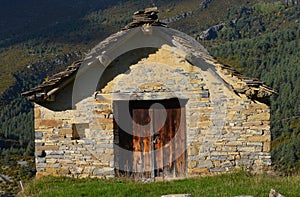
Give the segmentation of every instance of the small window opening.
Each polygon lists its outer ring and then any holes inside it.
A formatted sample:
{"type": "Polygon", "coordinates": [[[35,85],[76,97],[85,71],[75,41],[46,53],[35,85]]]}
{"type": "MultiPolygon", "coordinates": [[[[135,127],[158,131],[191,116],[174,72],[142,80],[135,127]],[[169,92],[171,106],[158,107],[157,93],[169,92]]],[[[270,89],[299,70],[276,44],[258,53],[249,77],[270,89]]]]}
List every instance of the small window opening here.
{"type": "Polygon", "coordinates": [[[72,140],[76,140],[80,139],[85,138],[85,129],[88,129],[89,128],[89,124],[87,123],[75,123],[73,124],[72,125],[72,140]]]}

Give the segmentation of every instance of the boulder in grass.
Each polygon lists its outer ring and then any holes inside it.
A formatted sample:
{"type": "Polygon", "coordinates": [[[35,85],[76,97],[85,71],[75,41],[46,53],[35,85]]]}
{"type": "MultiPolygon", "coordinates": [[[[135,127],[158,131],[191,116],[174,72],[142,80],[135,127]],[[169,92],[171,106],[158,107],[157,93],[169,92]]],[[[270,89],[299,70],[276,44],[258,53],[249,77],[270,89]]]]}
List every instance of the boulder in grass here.
{"type": "Polygon", "coordinates": [[[284,196],[275,190],[273,189],[272,188],[269,194],[269,197],[284,197],[284,196]]]}

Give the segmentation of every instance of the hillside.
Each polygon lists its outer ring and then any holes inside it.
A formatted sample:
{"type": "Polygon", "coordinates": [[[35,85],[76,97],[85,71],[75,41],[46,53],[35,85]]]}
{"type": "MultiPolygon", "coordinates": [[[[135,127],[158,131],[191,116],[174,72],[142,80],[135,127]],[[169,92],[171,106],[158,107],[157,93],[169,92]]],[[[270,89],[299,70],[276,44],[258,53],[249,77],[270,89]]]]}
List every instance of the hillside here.
{"type": "Polygon", "coordinates": [[[275,89],[279,91],[278,97],[271,97],[271,115],[272,149],[273,163],[277,169],[287,172],[299,171],[300,147],[300,104],[299,100],[300,90],[300,49],[300,26],[299,22],[300,14],[300,8],[297,6],[287,8],[282,5],[274,4],[273,6],[262,3],[258,3],[252,8],[244,8],[237,10],[231,10],[226,18],[230,21],[238,19],[235,24],[227,24],[220,32],[217,39],[213,42],[219,41],[224,43],[210,47],[210,52],[222,62],[230,64],[234,66],[243,73],[249,76],[259,78],[275,89]]]}
{"type": "MultiPolygon", "coordinates": [[[[83,0],[45,1],[29,0],[25,2],[3,0],[0,7],[0,66],[1,70],[0,77],[0,149],[2,168],[12,164],[16,160],[27,160],[22,156],[32,156],[34,147],[33,118],[32,104],[20,97],[20,92],[28,89],[38,84],[48,76],[63,69],[74,60],[83,58],[85,53],[104,38],[120,29],[132,20],[131,16],[134,11],[156,4],[160,10],[160,18],[168,22],[168,26],[182,31],[196,38],[221,62],[232,66],[246,75],[259,78],[278,91],[279,95],[271,98],[272,151],[274,166],[283,173],[298,173],[300,166],[300,60],[300,5],[292,2],[296,1],[273,1],[243,0],[213,1],[193,0],[152,1],[134,0],[111,1],[105,0],[98,1],[94,0],[87,2],[83,0]],[[201,32],[216,24],[225,24],[213,39],[205,40],[198,39],[201,32]]],[[[15,182],[23,179],[20,172],[16,171],[15,182]]],[[[32,174],[29,168],[27,173],[32,174]]],[[[15,192],[11,189],[6,191],[15,192]]]]}

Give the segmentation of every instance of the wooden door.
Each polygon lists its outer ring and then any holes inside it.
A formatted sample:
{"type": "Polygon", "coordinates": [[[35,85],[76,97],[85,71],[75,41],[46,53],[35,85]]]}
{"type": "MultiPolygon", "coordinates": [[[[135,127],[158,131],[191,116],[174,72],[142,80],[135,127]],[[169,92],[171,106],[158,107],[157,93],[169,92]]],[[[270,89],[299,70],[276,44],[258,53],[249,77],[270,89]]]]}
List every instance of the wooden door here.
{"type": "MultiPolygon", "coordinates": [[[[186,175],[186,139],[185,108],[181,106],[178,99],[168,99],[170,100],[156,101],[131,101],[129,108],[132,121],[127,128],[131,127],[131,134],[126,134],[116,125],[115,132],[119,139],[118,145],[120,145],[132,151],[132,155],[122,159],[123,154],[115,155],[116,159],[115,160],[116,166],[131,165],[130,167],[125,167],[132,172],[126,173],[137,179],[146,179],[158,177],[166,178],[173,177],[181,177],[186,175]]],[[[121,174],[118,169],[116,175],[121,174]]]]}
{"type": "Polygon", "coordinates": [[[180,107],[176,108],[172,107],[173,108],[159,109],[155,109],[154,114],[154,124],[155,132],[154,136],[155,144],[154,148],[155,160],[155,176],[167,178],[172,177],[181,177],[185,176],[186,172],[186,134],[185,113],[185,109],[180,107]],[[163,124],[163,127],[160,127],[161,123],[164,119],[164,112],[167,115],[163,124]]]}
{"type": "Polygon", "coordinates": [[[133,134],[133,170],[135,178],[149,178],[153,177],[152,172],[153,163],[152,160],[152,135],[153,125],[151,124],[151,120],[153,115],[153,111],[148,109],[139,108],[137,109],[133,108],[132,110],[133,126],[133,130],[132,128],[133,134]]]}

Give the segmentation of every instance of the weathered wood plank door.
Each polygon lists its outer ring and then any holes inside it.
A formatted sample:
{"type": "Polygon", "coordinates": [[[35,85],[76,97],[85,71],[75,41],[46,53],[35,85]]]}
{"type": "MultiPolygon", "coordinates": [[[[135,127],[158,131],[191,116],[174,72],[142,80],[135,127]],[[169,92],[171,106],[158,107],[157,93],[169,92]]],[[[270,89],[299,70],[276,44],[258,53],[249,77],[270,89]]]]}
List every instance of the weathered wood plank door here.
{"type": "MultiPolygon", "coordinates": [[[[119,138],[118,144],[132,151],[132,155],[128,156],[124,160],[124,154],[115,155],[115,157],[119,157],[114,161],[117,162],[116,166],[121,167],[126,164],[131,166],[125,168],[133,170],[126,174],[138,179],[148,179],[158,177],[167,178],[178,177],[182,177],[186,175],[186,130],[185,109],[183,104],[177,99],[168,99],[170,100],[154,101],[130,101],[129,108],[132,121],[127,128],[131,127],[131,135],[124,135],[124,131],[117,127],[119,133],[118,135],[115,130],[116,135],[126,137],[126,139],[119,138]],[[128,161],[132,158],[132,162],[128,161]]],[[[118,169],[116,175],[120,174],[118,169]]]]}
{"type": "Polygon", "coordinates": [[[155,160],[156,167],[155,168],[155,176],[160,177],[181,177],[185,176],[186,172],[186,138],[185,109],[180,107],[176,108],[156,109],[154,111],[154,123],[155,133],[154,135],[156,139],[154,148],[155,160]],[[166,118],[164,118],[164,113],[166,113],[166,118]],[[162,123],[160,123],[165,120],[161,128],[162,123]]]}
{"type": "Polygon", "coordinates": [[[133,170],[135,178],[150,178],[154,175],[150,174],[152,173],[152,168],[153,164],[152,159],[152,135],[153,125],[151,124],[152,114],[153,114],[152,110],[146,109],[137,109],[133,108],[132,110],[133,126],[133,130],[132,128],[133,134],[133,170]]]}

